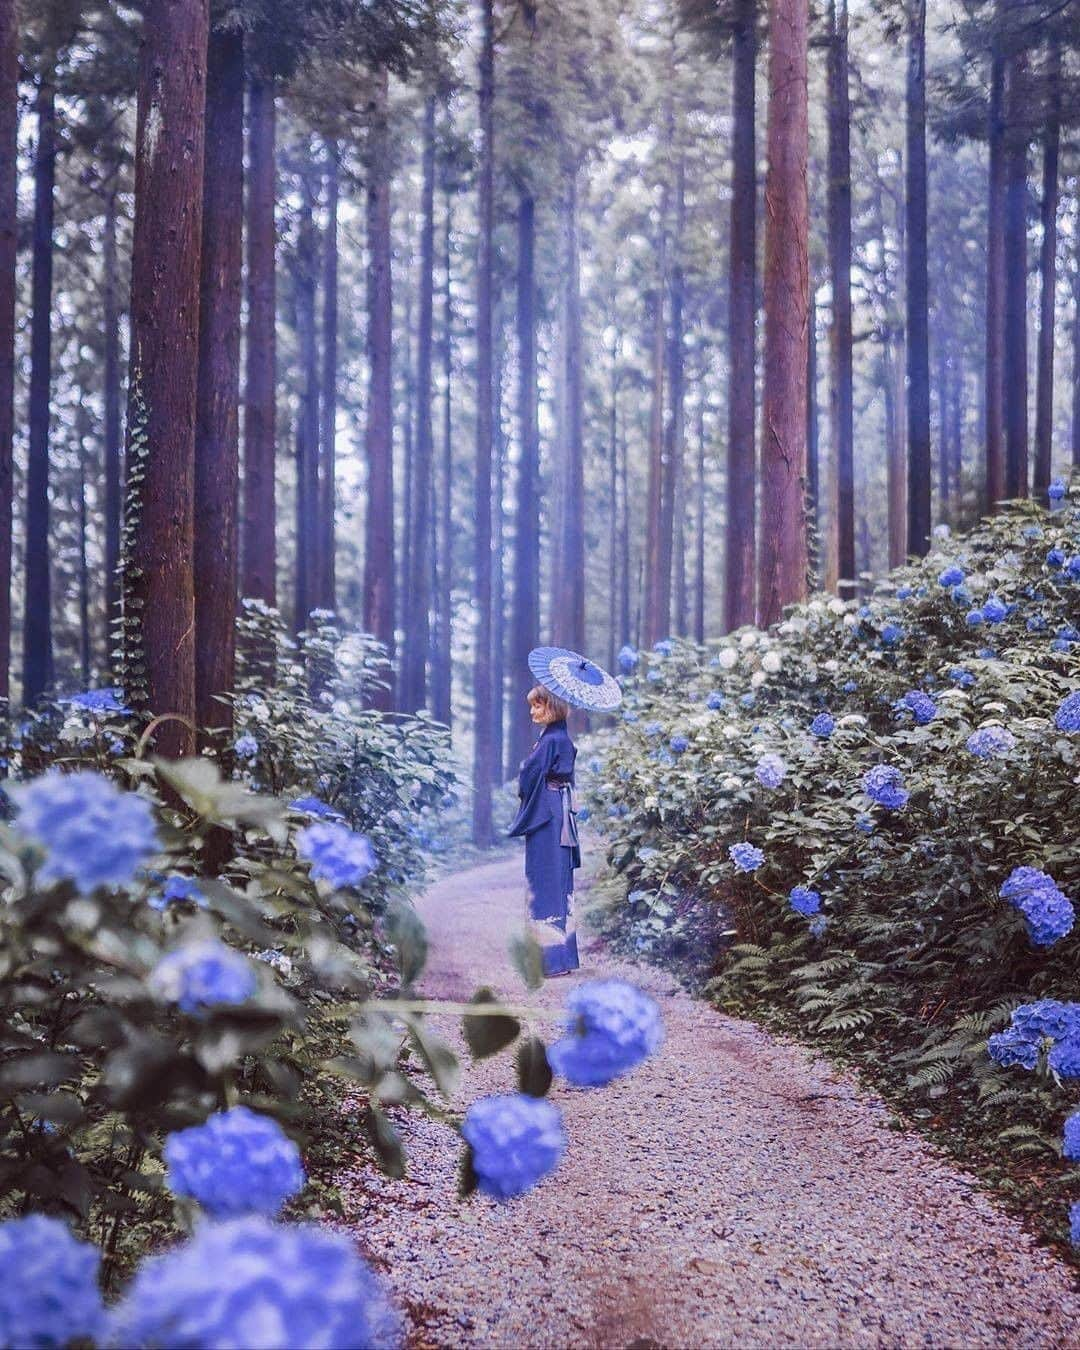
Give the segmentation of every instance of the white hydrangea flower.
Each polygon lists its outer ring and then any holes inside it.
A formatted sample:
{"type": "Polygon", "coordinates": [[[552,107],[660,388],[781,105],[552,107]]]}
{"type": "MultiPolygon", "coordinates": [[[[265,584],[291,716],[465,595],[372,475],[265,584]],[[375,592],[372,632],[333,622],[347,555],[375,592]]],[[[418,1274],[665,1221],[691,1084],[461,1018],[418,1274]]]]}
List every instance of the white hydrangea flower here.
{"type": "Polygon", "coordinates": [[[823,664],[824,670],[829,673],[836,673],[839,669],[839,662],[834,658],[828,658],[823,664]]]}
{"type": "Polygon", "coordinates": [[[723,734],[726,739],[731,740],[741,737],[742,733],[741,728],[733,724],[727,724],[723,730],[723,734]]]}
{"type": "Polygon", "coordinates": [[[857,614],[845,613],[843,621],[845,627],[854,628],[858,626],[859,620],[857,614]]]}
{"type": "Polygon", "coordinates": [[[755,631],[751,630],[742,635],[739,646],[747,650],[755,646],[758,640],[758,635],[755,631]]]}
{"type": "Polygon", "coordinates": [[[723,780],[721,785],[724,790],[730,792],[737,791],[742,786],[741,781],[737,776],[729,775],[723,780]]]}
{"type": "Polygon", "coordinates": [[[782,662],[780,653],[776,651],[769,651],[762,657],[762,669],[769,674],[776,674],[781,670],[782,662]]]}
{"type": "Polygon", "coordinates": [[[847,608],[844,602],[838,598],[834,598],[829,601],[828,608],[829,612],[834,615],[845,615],[847,608]]]}
{"type": "Polygon", "coordinates": [[[734,647],[723,647],[718,655],[718,663],[720,668],[728,670],[734,668],[738,661],[738,653],[734,647]]]}
{"type": "Polygon", "coordinates": [[[754,671],[751,677],[750,684],[753,689],[759,689],[767,680],[767,675],[764,670],[754,671]]]}

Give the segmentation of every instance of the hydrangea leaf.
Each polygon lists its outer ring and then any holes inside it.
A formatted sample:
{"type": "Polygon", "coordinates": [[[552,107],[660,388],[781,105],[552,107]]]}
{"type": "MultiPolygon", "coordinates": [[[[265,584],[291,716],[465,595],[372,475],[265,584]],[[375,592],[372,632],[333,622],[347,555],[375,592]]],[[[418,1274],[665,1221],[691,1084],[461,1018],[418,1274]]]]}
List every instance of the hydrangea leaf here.
{"type": "MultiPolygon", "coordinates": [[[[511,1043],[519,1035],[520,1025],[517,1019],[505,1014],[494,1012],[477,1015],[466,1015],[463,1019],[463,1031],[469,1050],[475,1060],[493,1055],[511,1043]]],[[[491,988],[483,987],[476,992],[470,1001],[472,1005],[497,1007],[499,1001],[491,988]]]]}
{"type": "Polygon", "coordinates": [[[537,1037],[528,1037],[522,1039],[518,1047],[516,1057],[517,1078],[520,1091],[531,1096],[542,1097],[547,1095],[553,1081],[553,1074],[548,1060],[544,1043],[537,1037]]]}
{"type": "Polygon", "coordinates": [[[425,927],[414,907],[406,901],[395,899],[388,908],[385,924],[388,938],[396,948],[402,983],[405,987],[412,985],[422,972],[427,959],[428,943],[425,927]]]}
{"type": "Polygon", "coordinates": [[[530,990],[540,989],[544,981],[542,949],[539,943],[531,934],[527,933],[523,935],[516,935],[511,938],[509,948],[512,963],[530,990]]]}

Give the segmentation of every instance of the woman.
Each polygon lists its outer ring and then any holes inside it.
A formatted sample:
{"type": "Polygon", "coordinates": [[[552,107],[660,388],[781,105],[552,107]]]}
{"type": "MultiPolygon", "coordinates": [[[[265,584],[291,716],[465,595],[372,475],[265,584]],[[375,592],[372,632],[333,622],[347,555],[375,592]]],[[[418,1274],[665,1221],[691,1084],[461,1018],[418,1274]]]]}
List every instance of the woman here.
{"type": "Polygon", "coordinates": [[[542,947],[544,975],[566,974],[578,968],[579,963],[573,917],[573,872],[581,863],[573,796],[575,749],[567,731],[568,704],[542,686],[535,686],[527,695],[531,719],[543,729],[520,768],[519,781],[520,809],[509,831],[510,836],[524,836],[526,843],[525,866],[530,927],[542,947]]]}

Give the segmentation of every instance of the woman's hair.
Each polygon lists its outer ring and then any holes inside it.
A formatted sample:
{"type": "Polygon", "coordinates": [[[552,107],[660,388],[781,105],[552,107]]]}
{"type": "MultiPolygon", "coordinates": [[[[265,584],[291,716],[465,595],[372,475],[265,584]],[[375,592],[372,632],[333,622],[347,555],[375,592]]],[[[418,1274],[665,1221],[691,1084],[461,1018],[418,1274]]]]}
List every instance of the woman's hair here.
{"type": "Polygon", "coordinates": [[[570,705],[541,684],[530,689],[527,695],[527,701],[531,704],[535,702],[546,708],[552,721],[565,720],[570,712],[570,705]]]}

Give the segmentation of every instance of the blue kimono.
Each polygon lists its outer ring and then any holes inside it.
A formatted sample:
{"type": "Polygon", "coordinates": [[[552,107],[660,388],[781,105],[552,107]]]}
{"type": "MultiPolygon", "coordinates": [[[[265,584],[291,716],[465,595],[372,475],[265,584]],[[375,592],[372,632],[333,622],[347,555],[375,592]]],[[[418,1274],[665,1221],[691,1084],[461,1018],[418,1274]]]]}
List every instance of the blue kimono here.
{"type": "Polygon", "coordinates": [[[521,766],[519,776],[520,808],[508,834],[525,837],[529,927],[543,948],[543,965],[546,976],[577,970],[579,963],[573,917],[574,870],[581,864],[573,796],[575,749],[563,719],[546,726],[521,766]]]}

